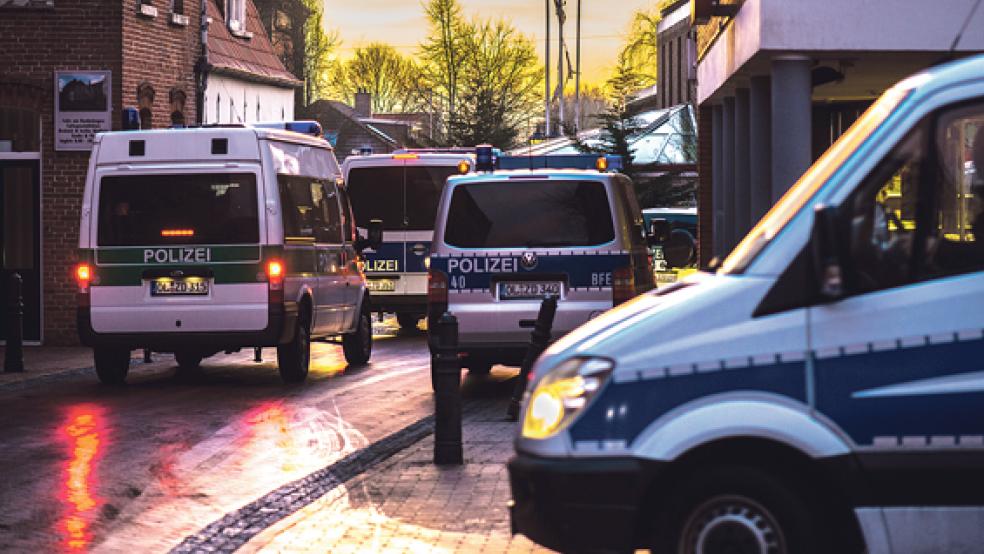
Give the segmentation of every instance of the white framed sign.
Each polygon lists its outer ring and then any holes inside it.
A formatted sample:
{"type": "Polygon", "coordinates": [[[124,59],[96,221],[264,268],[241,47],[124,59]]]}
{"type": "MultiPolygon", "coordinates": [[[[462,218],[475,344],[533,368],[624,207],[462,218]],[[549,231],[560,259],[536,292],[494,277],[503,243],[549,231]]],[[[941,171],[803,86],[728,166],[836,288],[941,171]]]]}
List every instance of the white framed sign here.
{"type": "Polygon", "coordinates": [[[56,150],[91,150],[95,133],[112,130],[112,84],[110,71],[55,71],[55,85],[54,134],[56,150]]]}

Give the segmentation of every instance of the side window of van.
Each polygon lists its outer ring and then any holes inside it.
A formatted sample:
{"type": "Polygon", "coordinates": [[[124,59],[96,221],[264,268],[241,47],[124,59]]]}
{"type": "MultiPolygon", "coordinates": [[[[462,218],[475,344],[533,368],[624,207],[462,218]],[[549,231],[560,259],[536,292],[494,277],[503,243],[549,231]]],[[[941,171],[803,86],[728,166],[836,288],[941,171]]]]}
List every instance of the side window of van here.
{"type": "Polygon", "coordinates": [[[984,270],[984,104],[978,103],[950,111],[940,116],[935,135],[935,157],[940,167],[940,185],[933,196],[932,225],[925,244],[922,276],[928,278],[984,270]]]}
{"type": "Polygon", "coordinates": [[[346,242],[351,243],[355,242],[356,225],[350,202],[348,198],[348,194],[345,188],[339,186],[338,190],[341,207],[342,220],[343,224],[342,227],[343,236],[346,242]]]}
{"type": "Polygon", "coordinates": [[[845,205],[848,211],[847,228],[848,255],[852,269],[849,274],[853,283],[852,289],[858,292],[866,292],[894,287],[910,282],[912,278],[912,252],[918,224],[916,211],[921,187],[930,185],[921,174],[925,168],[923,163],[927,141],[925,126],[921,125],[896,147],[855,192],[845,205]]]}
{"type": "Polygon", "coordinates": [[[324,193],[323,205],[325,218],[325,226],[323,231],[323,235],[319,240],[335,244],[342,244],[343,227],[339,199],[339,190],[334,183],[325,182],[319,184],[324,193]]]}
{"type": "Polygon", "coordinates": [[[325,192],[320,182],[308,178],[279,175],[278,184],[283,214],[283,221],[285,237],[322,241],[326,241],[325,232],[327,216],[325,206],[325,192]]]}

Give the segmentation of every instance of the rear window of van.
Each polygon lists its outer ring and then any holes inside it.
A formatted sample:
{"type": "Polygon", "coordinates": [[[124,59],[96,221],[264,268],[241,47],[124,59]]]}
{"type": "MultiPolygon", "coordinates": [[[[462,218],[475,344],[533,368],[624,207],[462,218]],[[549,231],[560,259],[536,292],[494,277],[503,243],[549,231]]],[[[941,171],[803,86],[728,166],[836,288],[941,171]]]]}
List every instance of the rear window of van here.
{"type": "Polygon", "coordinates": [[[146,246],[176,244],[246,244],[259,242],[259,220],[257,210],[257,190],[255,174],[172,174],[168,175],[133,175],[104,177],[100,182],[98,218],[98,245],[103,246],[146,246]]]}
{"type": "Polygon", "coordinates": [[[516,248],[539,247],[595,246],[614,241],[614,228],[608,196],[603,183],[595,181],[524,180],[513,181],[475,182],[456,186],[451,198],[444,238],[448,245],[464,248],[516,248]]]}

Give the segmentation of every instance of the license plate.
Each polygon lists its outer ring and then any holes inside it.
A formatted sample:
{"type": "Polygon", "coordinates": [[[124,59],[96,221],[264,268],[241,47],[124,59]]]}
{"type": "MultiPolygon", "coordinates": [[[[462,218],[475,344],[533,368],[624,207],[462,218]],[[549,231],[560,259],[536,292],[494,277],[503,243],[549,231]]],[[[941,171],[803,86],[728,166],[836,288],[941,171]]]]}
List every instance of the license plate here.
{"type": "Polygon", "coordinates": [[[503,282],[498,285],[499,298],[504,300],[539,299],[546,297],[548,295],[555,295],[559,297],[561,293],[561,282],[503,282]]]}
{"type": "Polygon", "coordinates": [[[151,296],[171,296],[194,295],[208,295],[209,291],[209,281],[205,279],[183,279],[179,280],[165,279],[151,281],[151,296]]]}
{"type": "Polygon", "coordinates": [[[366,285],[368,290],[372,292],[392,292],[396,290],[396,281],[392,279],[368,279],[366,285]]]}

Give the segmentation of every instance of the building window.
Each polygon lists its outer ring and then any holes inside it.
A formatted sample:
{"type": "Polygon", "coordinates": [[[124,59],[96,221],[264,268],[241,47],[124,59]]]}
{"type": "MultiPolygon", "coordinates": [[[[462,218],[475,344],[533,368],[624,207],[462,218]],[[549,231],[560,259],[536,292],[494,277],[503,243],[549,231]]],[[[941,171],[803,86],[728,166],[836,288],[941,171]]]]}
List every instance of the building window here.
{"type": "Polygon", "coordinates": [[[227,25],[231,31],[244,33],[246,31],[245,10],[245,0],[226,0],[226,13],[227,25]]]}
{"type": "Polygon", "coordinates": [[[168,92],[169,99],[170,117],[172,126],[185,126],[185,118],[184,114],[187,96],[181,88],[173,88],[168,92]]]}
{"type": "Polygon", "coordinates": [[[184,0],[171,0],[171,13],[176,14],[184,14],[184,0]]]}
{"type": "Polygon", "coordinates": [[[155,94],[153,86],[146,82],[142,82],[137,88],[136,94],[141,124],[141,129],[151,129],[153,125],[153,109],[155,94]]]}

